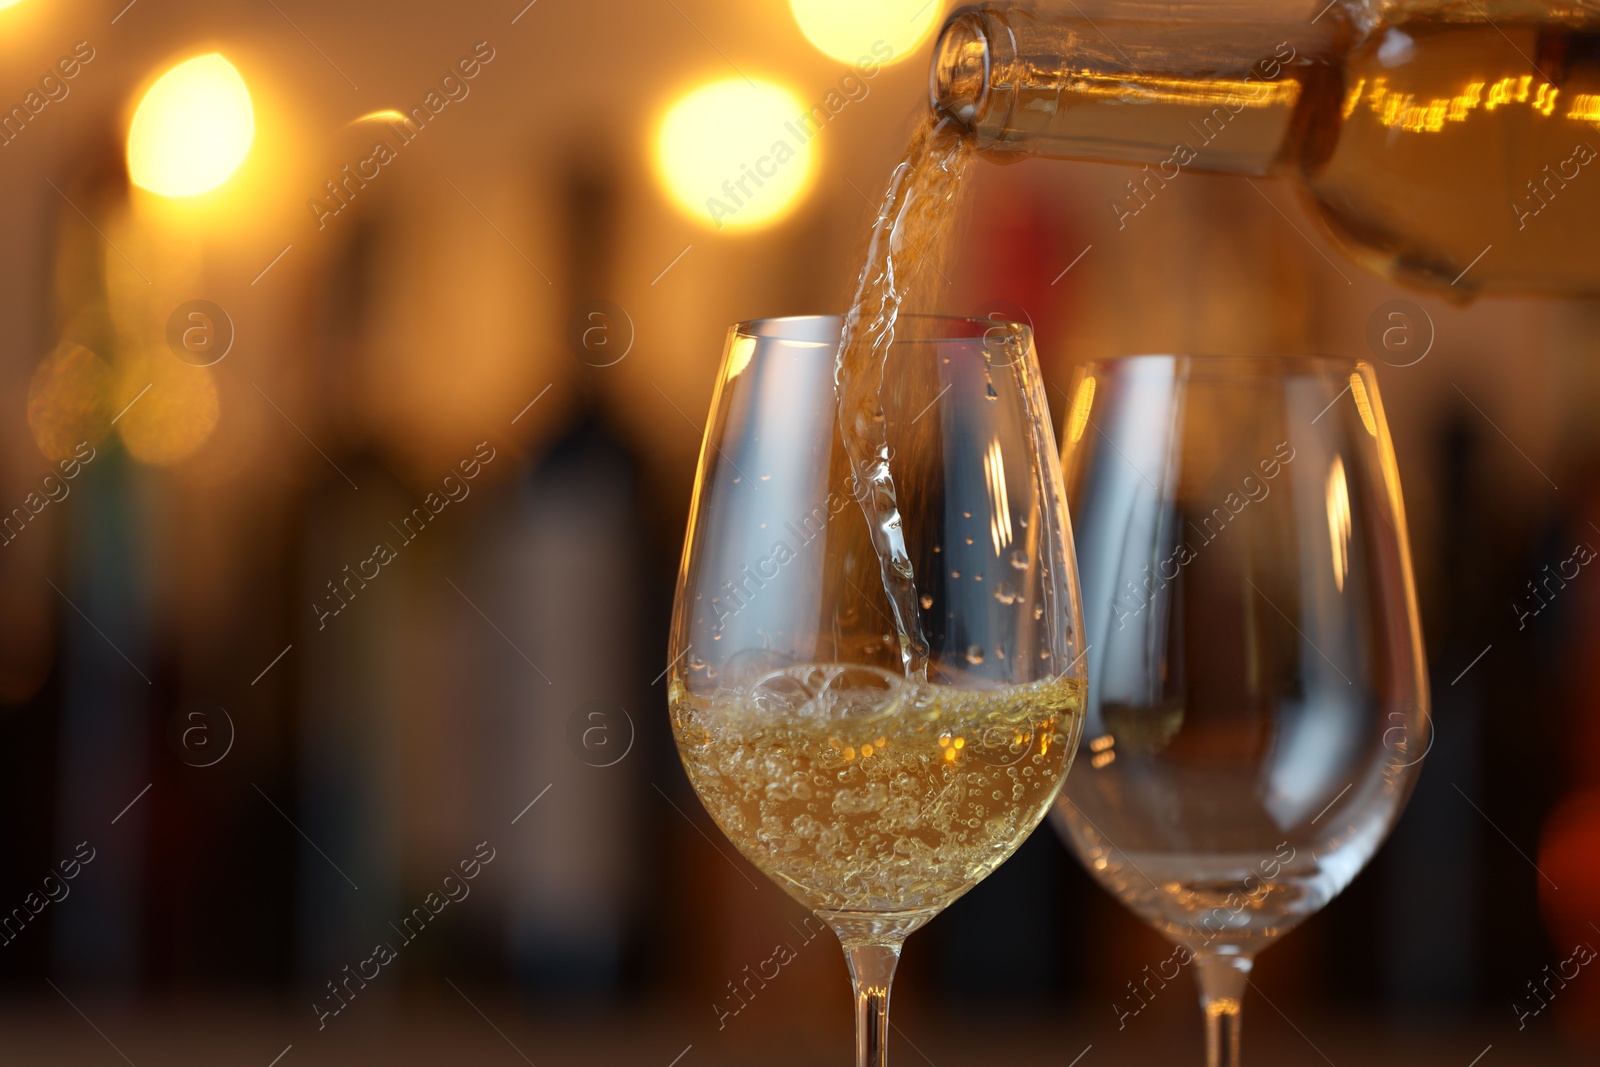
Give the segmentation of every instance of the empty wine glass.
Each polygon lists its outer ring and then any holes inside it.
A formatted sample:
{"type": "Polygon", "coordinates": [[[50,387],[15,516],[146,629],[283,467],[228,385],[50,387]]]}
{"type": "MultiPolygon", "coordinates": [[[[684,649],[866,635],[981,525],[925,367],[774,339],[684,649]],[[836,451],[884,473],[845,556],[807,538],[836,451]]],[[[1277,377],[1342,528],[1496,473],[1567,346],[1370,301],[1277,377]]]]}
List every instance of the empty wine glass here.
{"type": "Polygon", "coordinates": [[[1255,954],[1338,894],[1370,860],[1409,796],[1431,729],[1423,651],[1396,463],[1373,370],[1365,363],[1305,358],[1199,358],[1153,355],[1091,363],[1078,373],[1063,452],[1071,505],[1079,524],[1090,685],[1082,767],[1056,802],[1057,826],[1096,879],[1196,963],[1211,1067],[1239,1063],[1240,1003],[1255,954]]]}
{"type": "Polygon", "coordinates": [[[688,776],[709,814],[745,857],[833,928],[844,946],[857,1000],[857,1057],[860,1067],[884,1064],[890,984],[904,939],[1008,858],[1047,813],[1078,744],[1084,689],[1073,555],[1052,432],[1028,328],[997,321],[905,316],[897,324],[880,396],[893,491],[880,479],[864,494],[841,443],[834,376],[842,320],[833,316],[741,323],[729,335],[702,451],[676,599],[669,698],[674,735],[688,776]],[[862,507],[893,497],[902,565],[892,581],[898,594],[912,586],[911,615],[899,626],[862,507]],[[925,665],[907,656],[925,649],[925,665]]]}

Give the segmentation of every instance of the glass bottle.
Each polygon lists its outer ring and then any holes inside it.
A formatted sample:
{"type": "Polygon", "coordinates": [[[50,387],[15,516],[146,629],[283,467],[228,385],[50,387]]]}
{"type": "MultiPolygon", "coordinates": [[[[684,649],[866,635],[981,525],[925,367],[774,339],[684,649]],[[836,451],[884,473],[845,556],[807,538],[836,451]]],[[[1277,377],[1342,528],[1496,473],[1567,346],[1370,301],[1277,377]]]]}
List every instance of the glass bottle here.
{"type": "Polygon", "coordinates": [[[1477,292],[1600,293],[1600,126],[1600,5],[1593,0],[1457,0],[1413,4],[1336,0],[1287,15],[1281,5],[1122,1],[1096,19],[1068,0],[1061,5],[993,6],[956,12],[942,30],[929,80],[932,106],[964,124],[980,152],[998,161],[1028,156],[1129,163],[1141,167],[1109,209],[1119,229],[1187,171],[1288,177],[1301,187],[1315,212],[1356,259],[1381,275],[1464,299],[1477,292]]]}

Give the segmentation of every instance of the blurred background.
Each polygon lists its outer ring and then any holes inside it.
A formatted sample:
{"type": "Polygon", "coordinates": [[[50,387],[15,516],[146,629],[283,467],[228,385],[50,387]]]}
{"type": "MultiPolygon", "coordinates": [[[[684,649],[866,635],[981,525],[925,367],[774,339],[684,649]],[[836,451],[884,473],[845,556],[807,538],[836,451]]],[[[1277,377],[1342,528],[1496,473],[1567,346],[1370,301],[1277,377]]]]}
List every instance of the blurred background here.
{"type": "MultiPolygon", "coordinates": [[[[924,103],[931,36],[952,5],[891,0],[516,0],[459,4],[0,0],[0,1063],[625,1063],[846,1062],[852,1017],[838,947],[720,837],[683,779],[665,718],[666,623],[703,423],[727,325],[742,318],[844,310],[877,198],[924,103]],[[771,977],[777,943],[797,956],[771,977]]],[[[1285,185],[1183,175],[1131,220],[1117,218],[1131,170],[1037,161],[980,168],[940,308],[1031,321],[1058,421],[1077,362],[1144,351],[1326,352],[1377,365],[1402,471],[1430,656],[1438,733],[1418,791],[1389,844],[1349,891],[1258,963],[1248,1046],[1256,1062],[1585,1063],[1600,1049],[1600,973],[1551,980],[1600,930],[1600,577],[1539,585],[1580,546],[1600,544],[1600,304],[1493,300],[1462,307],[1384,286],[1341,256],[1285,185]]],[[[1044,826],[1006,867],[909,942],[895,1004],[898,1062],[1142,1063],[1196,1055],[1201,1021],[1185,978],[1120,1020],[1133,987],[1170,949],[1088,880],[1044,826]]]]}

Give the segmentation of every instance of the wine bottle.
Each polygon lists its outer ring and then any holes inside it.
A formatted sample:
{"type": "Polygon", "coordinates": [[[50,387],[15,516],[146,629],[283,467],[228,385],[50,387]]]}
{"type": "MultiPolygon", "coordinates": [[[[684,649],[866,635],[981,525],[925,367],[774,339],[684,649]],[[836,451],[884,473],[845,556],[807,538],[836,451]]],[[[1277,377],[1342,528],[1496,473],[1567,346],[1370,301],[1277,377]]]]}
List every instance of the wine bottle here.
{"type": "Polygon", "coordinates": [[[1092,20],[1073,2],[1059,16],[1048,9],[994,6],[957,12],[942,30],[929,80],[932,106],[962,123],[981,154],[1000,161],[1028,156],[1122,162],[1140,167],[1110,211],[1119,228],[1160,190],[1188,171],[1286,177],[1301,188],[1310,206],[1355,259],[1383,276],[1464,299],[1480,291],[1594,295],[1600,284],[1600,9],[1583,0],[1467,0],[1461,3],[1391,5],[1337,0],[1295,17],[1243,18],[1239,9],[1197,22],[1192,5],[1123,3],[1120,14],[1092,20]]]}

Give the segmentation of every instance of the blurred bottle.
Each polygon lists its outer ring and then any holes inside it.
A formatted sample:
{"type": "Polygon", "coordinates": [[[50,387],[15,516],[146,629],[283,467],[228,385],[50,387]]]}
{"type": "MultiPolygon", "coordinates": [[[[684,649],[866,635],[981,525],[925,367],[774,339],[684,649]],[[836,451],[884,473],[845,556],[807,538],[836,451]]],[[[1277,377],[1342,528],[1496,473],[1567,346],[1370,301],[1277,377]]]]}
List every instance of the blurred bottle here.
{"type": "Polygon", "coordinates": [[[637,743],[652,708],[647,671],[654,661],[640,641],[645,631],[635,610],[644,580],[641,526],[636,508],[636,459],[601,419],[583,417],[543,460],[525,473],[515,498],[503,500],[473,552],[477,567],[466,579],[512,644],[485,639],[474,657],[475,701],[495,715],[494,755],[503,809],[520,820],[506,832],[506,944],[511,963],[523,988],[534,995],[601,1002],[620,996],[641,900],[639,834],[645,759],[637,743]],[[524,810],[547,787],[550,796],[524,810]]]}
{"type": "Polygon", "coordinates": [[[1121,227],[1188,170],[1290,177],[1354,258],[1381,275],[1465,298],[1480,290],[1562,293],[1600,293],[1600,259],[1589,251],[1600,227],[1600,147],[1600,10],[1582,0],[1442,0],[1393,4],[1338,0],[1289,15],[1280,6],[1236,0],[1200,5],[1129,0],[1099,7],[1096,19],[1071,0],[1046,0],[1035,7],[994,6],[957,12],[942,31],[929,81],[932,106],[965,125],[981,153],[999,161],[1031,155],[1143,165],[1110,209],[1121,227]]]}

